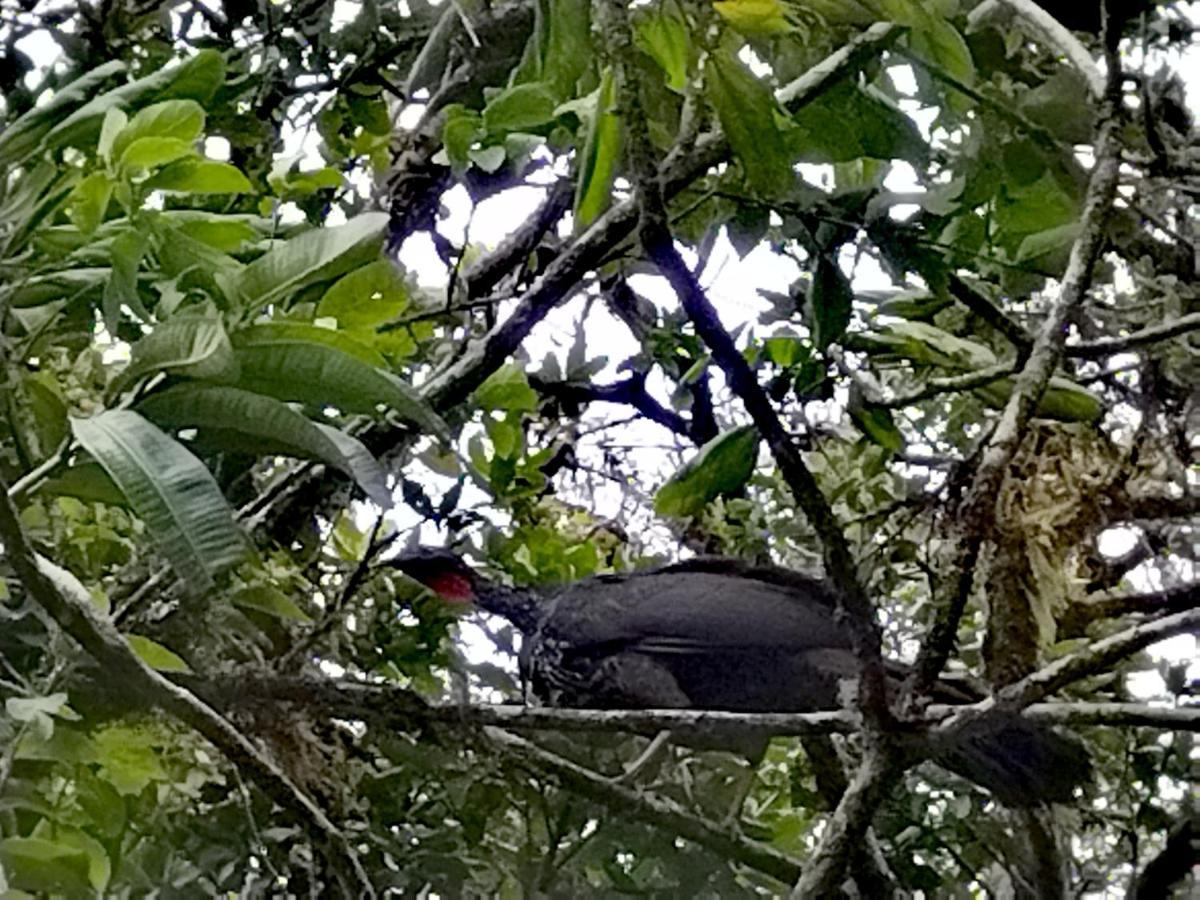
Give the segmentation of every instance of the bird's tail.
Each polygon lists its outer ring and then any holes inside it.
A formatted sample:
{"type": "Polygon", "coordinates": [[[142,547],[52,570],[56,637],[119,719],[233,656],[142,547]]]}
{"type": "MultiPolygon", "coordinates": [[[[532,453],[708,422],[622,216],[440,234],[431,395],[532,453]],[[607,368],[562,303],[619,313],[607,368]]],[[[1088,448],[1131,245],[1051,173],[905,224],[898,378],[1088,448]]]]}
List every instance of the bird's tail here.
{"type": "Polygon", "coordinates": [[[1072,798],[1074,788],[1087,782],[1092,772],[1089,757],[1079,741],[1014,713],[992,711],[968,720],[955,729],[931,737],[931,757],[940,765],[988,789],[1006,805],[1020,807],[1049,802],[1065,802],[1072,798]]]}

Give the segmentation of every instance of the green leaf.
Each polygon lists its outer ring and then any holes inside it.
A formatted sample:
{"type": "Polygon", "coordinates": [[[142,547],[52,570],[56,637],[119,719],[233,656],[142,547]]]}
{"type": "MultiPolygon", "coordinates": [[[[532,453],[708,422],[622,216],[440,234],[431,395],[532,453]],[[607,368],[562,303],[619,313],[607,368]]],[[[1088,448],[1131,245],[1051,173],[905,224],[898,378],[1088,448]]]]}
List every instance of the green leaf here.
{"type": "Polygon", "coordinates": [[[524,371],[516,364],[506,364],[495,371],[474,393],[475,402],[484,410],[521,411],[536,411],[538,404],[537,394],[530,385],[524,371]]]}
{"type": "Polygon", "coordinates": [[[26,112],[0,132],[0,162],[6,168],[14,168],[35,152],[54,149],[46,145],[45,136],[61,121],[68,110],[95,97],[99,89],[105,82],[126,70],[127,64],[120,60],[110,60],[91,70],[53,92],[52,98],[46,103],[38,105],[26,112]]]}
{"type": "Polygon", "coordinates": [[[68,199],[68,214],[73,224],[86,236],[91,236],[103,222],[115,184],[102,172],[94,172],[79,182],[72,191],[68,199]]]}
{"type": "Polygon", "coordinates": [[[147,100],[174,98],[192,99],[205,104],[224,80],[224,62],[220,52],[212,49],[204,49],[185,60],[182,64],[159,69],[146,76],[96,96],[93,90],[88,102],[57,123],[42,139],[42,151],[53,151],[65,146],[81,147],[98,138],[104,118],[110,109],[134,107],[147,100]]]}
{"type": "Polygon", "coordinates": [[[617,110],[616,81],[611,68],[605,68],[600,85],[594,95],[594,108],[587,127],[587,135],[579,168],[579,179],[575,199],[574,222],[577,232],[586,229],[608,207],[622,140],[621,122],[617,110]]]}
{"type": "MultiPolygon", "coordinates": [[[[1104,405],[1100,398],[1085,388],[1061,376],[1053,376],[1039,402],[1035,412],[1035,416],[1060,421],[1093,423],[1104,415],[1104,405]]],[[[1013,380],[1005,378],[978,389],[974,392],[994,408],[1002,408],[1007,402],[1013,389],[1013,380]]]]}
{"type": "Polygon", "coordinates": [[[489,102],[483,111],[482,120],[485,131],[491,135],[501,135],[513,131],[528,131],[555,120],[558,101],[555,92],[547,85],[539,83],[517,84],[502,91],[489,102]]]}
{"type": "Polygon", "coordinates": [[[708,442],[657,491],[654,501],[654,510],[661,515],[681,517],[698,515],[709,502],[718,497],[736,492],[748,482],[755,468],[759,438],[757,431],[753,426],[743,426],[723,433],[708,442]]]}
{"type": "Polygon", "coordinates": [[[817,265],[806,298],[806,307],[812,326],[815,345],[823,350],[839,340],[845,333],[851,318],[854,294],[848,278],[844,275],[835,259],[823,253],[818,258],[817,265]]]}
{"type": "Polygon", "coordinates": [[[1025,263],[1033,261],[1044,263],[1052,257],[1055,263],[1065,264],[1069,253],[1080,233],[1081,225],[1078,220],[1043,231],[1027,235],[1021,241],[1016,258],[1017,263],[1025,263]]]}
{"type": "Polygon", "coordinates": [[[170,100],[150,105],[138,111],[123,129],[115,137],[112,147],[112,156],[120,160],[132,145],[143,138],[167,138],[177,140],[193,148],[204,129],[205,115],[203,107],[193,100],[170,100]]]}
{"type": "Polygon", "coordinates": [[[577,83],[592,63],[596,56],[591,37],[591,0],[548,0],[547,38],[545,43],[541,71],[541,77],[555,92],[559,100],[575,96],[577,83]]]}
{"type": "Polygon", "coordinates": [[[861,88],[851,82],[843,81],[833,86],[813,102],[805,105],[793,118],[794,128],[790,138],[796,149],[797,157],[806,161],[824,163],[846,162],[861,158],[882,159],[902,159],[922,163],[928,155],[928,148],[915,123],[877,90],[861,88]]]}
{"type": "Polygon", "coordinates": [[[111,335],[116,336],[122,308],[127,307],[142,319],[148,319],[149,315],[142,304],[138,290],[137,275],[148,245],[146,234],[129,228],[113,239],[111,246],[112,269],[104,290],[103,303],[103,314],[106,327],[111,335]]]}
{"type": "Polygon", "coordinates": [[[158,643],[146,637],[134,634],[126,634],[125,639],[135,654],[148,666],[156,671],[182,673],[191,672],[190,668],[184,660],[172,651],[158,643]]]}
{"type": "Polygon", "coordinates": [[[191,158],[180,160],[160,170],[144,184],[146,189],[185,194],[230,194],[251,192],[252,185],[243,173],[236,167],[228,163],[212,160],[191,158]]]}
{"type": "Polygon", "coordinates": [[[69,496],[88,502],[97,502],[118,507],[129,507],[129,500],[104,469],[97,463],[83,463],[68,468],[43,483],[38,491],[57,496],[69,496]]]}
{"type": "Polygon", "coordinates": [[[90,862],[88,854],[80,849],[47,839],[30,837],[6,837],[0,841],[0,860],[10,889],[28,891],[36,893],[75,896],[93,896],[94,892],[90,878],[90,862]]]}
{"type": "Polygon", "coordinates": [[[269,585],[254,585],[235,592],[231,598],[232,603],[237,606],[258,611],[282,620],[304,623],[310,622],[311,618],[301,608],[279,589],[269,585]]]}
{"type": "Polygon", "coordinates": [[[795,180],[789,148],[776,122],[778,106],[769,88],[753,75],[743,63],[726,50],[718,50],[709,57],[705,69],[706,91],[734,153],[742,164],[749,182],[759,193],[770,196],[785,194],[793,187],[795,180]]]}
{"type": "Polygon", "coordinates": [[[482,119],[479,113],[460,104],[451,104],[444,109],[443,144],[453,167],[460,173],[466,170],[470,164],[469,152],[476,141],[483,136],[482,119]]]}
{"type": "Polygon", "coordinates": [[[325,462],[355,480],[371,500],[383,508],[390,508],[392,500],[384,470],[361,442],[330,426],[314,422],[278,400],[234,387],[190,383],[178,385],[150,395],[138,404],[137,411],[165,429],[201,428],[200,440],[243,453],[286,455],[325,462]]]}
{"type": "Polygon", "coordinates": [[[666,84],[673,92],[682,93],[686,85],[691,48],[690,32],[676,3],[672,0],[665,0],[662,4],[654,7],[636,23],[634,35],[635,44],[658,64],[666,75],[666,84]]]}
{"type": "Polygon", "coordinates": [[[389,216],[385,213],[367,213],[358,216],[343,225],[310,230],[274,248],[244,268],[231,284],[250,311],[269,304],[278,302],[306,286],[336,277],[378,257],[389,216]]]}
{"type": "Polygon", "coordinates": [[[238,370],[232,347],[220,316],[211,311],[202,315],[179,315],[159,324],[148,334],[133,345],[130,352],[130,363],[114,384],[114,391],[124,390],[147,375],[160,372],[168,372],[188,377],[215,380],[236,380],[238,370]]]}
{"type": "Polygon", "coordinates": [[[194,143],[173,138],[145,137],[132,142],[123,153],[119,161],[119,166],[126,171],[137,171],[159,167],[178,160],[196,155],[194,143]]]}
{"type": "Polygon", "coordinates": [[[130,122],[128,116],[124,110],[119,108],[111,108],[106,112],[102,122],[101,130],[97,145],[97,154],[107,165],[111,165],[113,157],[113,147],[118,137],[130,122]]]}
{"type": "Polygon", "coordinates": [[[890,411],[886,408],[866,403],[860,390],[852,388],[849,399],[848,412],[851,418],[861,431],[874,443],[894,453],[901,453],[906,445],[903,436],[897,427],[890,411]]]}
{"type": "Polygon", "coordinates": [[[103,288],[111,277],[111,268],[89,267],[63,270],[27,278],[17,286],[11,295],[12,306],[18,309],[39,306],[61,300],[70,300],[103,288]]]}
{"type": "Polygon", "coordinates": [[[188,450],[135,412],[115,409],[87,419],[71,419],[75,437],[119,486],[186,588],[199,595],[212,589],[218,576],[247,557],[247,546],[232,511],[208,470],[188,450]]]}
{"type": "Polygon", "coordinates": [[[393,319],[409,305],[410,299],[402,268],[389,259],[380,259],[365,265],[343,276],[328,289],[319,302],[316,313],[317,318],[335,318],[340,327],[347,329],[372,328],[393,319]]]}
{"type": "Polygon", "coordinates": [[[380,406],[389,408],[429,433],[448,439],[449,430],[445,423],[410,385],[367,360],[378,355],[372,350],[339,333],[313,326],[295,325],[260,325],[235,334],[233,340],[241,371],[239,386],[283,400],[302,402],[316,406],[333,406],[346,412],[374,414],[380,406]]]}

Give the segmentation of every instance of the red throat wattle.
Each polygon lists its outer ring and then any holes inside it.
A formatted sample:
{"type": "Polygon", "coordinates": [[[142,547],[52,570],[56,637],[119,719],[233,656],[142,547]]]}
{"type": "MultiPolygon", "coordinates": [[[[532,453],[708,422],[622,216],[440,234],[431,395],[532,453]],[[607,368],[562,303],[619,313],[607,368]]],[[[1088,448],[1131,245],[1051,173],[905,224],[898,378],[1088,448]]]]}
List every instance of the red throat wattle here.
{"type": "Polygon", "coordinates": [[[427,580],[427,586],[444,600],[453,603],[471,603],[475,601],[475,594],[469,579],[461,575],[453,573],[441,573],[427,580]]]}

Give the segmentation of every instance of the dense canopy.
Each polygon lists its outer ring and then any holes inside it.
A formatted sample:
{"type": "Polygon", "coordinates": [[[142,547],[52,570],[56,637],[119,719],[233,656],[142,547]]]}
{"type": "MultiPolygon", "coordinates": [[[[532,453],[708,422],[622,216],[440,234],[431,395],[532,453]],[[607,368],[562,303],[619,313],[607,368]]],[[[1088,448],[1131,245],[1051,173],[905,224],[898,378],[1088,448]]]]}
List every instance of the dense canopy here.
{"type": "MultiPolygon", "coordinates": [[[[1196,889],[1200,462],[1200,306],[1195,229],[1200,165],[1186,79],[1196,68],[1195,3],[1002,0],[424,0],[273,3],[263,0],[0,1],[0,896],[837,896],[1183,897],[1196,889]],[[708,554],[810,573],[845,661],[836,709],[781,704],[757,713],[525,707],[514,623],[440,598],[389,560],[424,545],[452,548],[496,584],[544,598],[573,583],[708,554]],[[1000,720],[1014,737],[1052,728],[1090,758],[1090,777],[1063,772],[1065,802],[1017,808],[943,767],[962,737],[994,737],[1000,720]],[[771,742],[750,764],[706,732],[771,742]]],[[[603,636],[661,621],[652,596],[603,636]]],[[[747,601],[734,634],[744,647],[768,624],[747,601]]],[[[707,579],[676,573],[662,600],[707,579]]]]}

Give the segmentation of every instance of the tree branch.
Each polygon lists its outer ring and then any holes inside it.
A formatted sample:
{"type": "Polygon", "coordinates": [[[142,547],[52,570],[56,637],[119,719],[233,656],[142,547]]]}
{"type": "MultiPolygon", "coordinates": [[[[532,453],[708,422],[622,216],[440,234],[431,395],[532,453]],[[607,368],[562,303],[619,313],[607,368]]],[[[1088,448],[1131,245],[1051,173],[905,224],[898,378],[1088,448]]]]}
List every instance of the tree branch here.
{"type": "Polygon", "coordinates": [[[1193,313],[1179,318],[1137,331],[1128,335],[1103,338],[1084,343],[1065,346],[1063,351],[1065,356],[1082,359],[1097,359],[1129,350],[1143,345],[1166,340],[1200,329],[1200,313],[1193,313]]]}
{"type": "Polygon", "coordinates": [[[276,802],[294,812],[302,822],[312,822],[353,871],[364,896],[375,897],[374,887],[349,841],[312,798],[284,772],[266,751],[256,746],[207,704],[147,666],[134,652],[116,627],[98,611],[86,589],[71,573],[35,553],[24,531],[16,509],[7,492],[8,487],[0,478],[0,535],[6,554],[29,596],[98,663],[106,678],[118,684],[137,703],[162,710],[196,729],[234,765],[253,773],[259,786],[276,802]]]}
{"type": "MultiPolygon", "coordinates": [[[[1058,297],[1049,310],[1021,371],[1014,377],[1014,387],[997,426],[983,453],[975,476],[957,516],[956,528],[949,541],[950,583],[941,593],[934,622],[919,652],[913,684],[914,694],[924,694],[932,686],[954,647],[958,625],[972,589],[983,543],[994,526],[995,505],[1008,467],[1023,438],[1026,427],[1058,363],[1064,341],[1067,322],[1086,297],[1105,236],[1104,223],[1117,187],[1120,153],[1120,101],[1121,72],[1115,54],[1109,54],[1109,83],[1095,143],[1096,158],[1087,188],[1078,237],[1074,243],[1058,297]]],[[[1019,0],[1028,7],[1034,4],[1019,0]]]]}
{"type": "Polygon", "coordinates": [[[795,882],[802,870],[799,862],[736,832],[717,828],[666,798],[652,797],[643,792],[622,785],[586,768],[547,751],[530,742],[498,729],[488,729],[486,736],[514,765],[553,777],[570,790],[603,804],[616,812],[628,814],[712,850],[726,858],[764,873],[785,883],[795,882]]]}
{"type": "MultiPolygon", "coordinates": [[[[1025,707],[1082,678],[1109,669],[1119,661],[1160,640],[1200,628],[1200,609],[1188,610],[1140,623],[1116,634],[1092,643],[1085,648],[1055,661],[1026,677],[1000,690],[995,698],[995,705],[1016,708],[1025,707]]],[[[984,708],[992,701],[985,701],[984,708]]]]}

